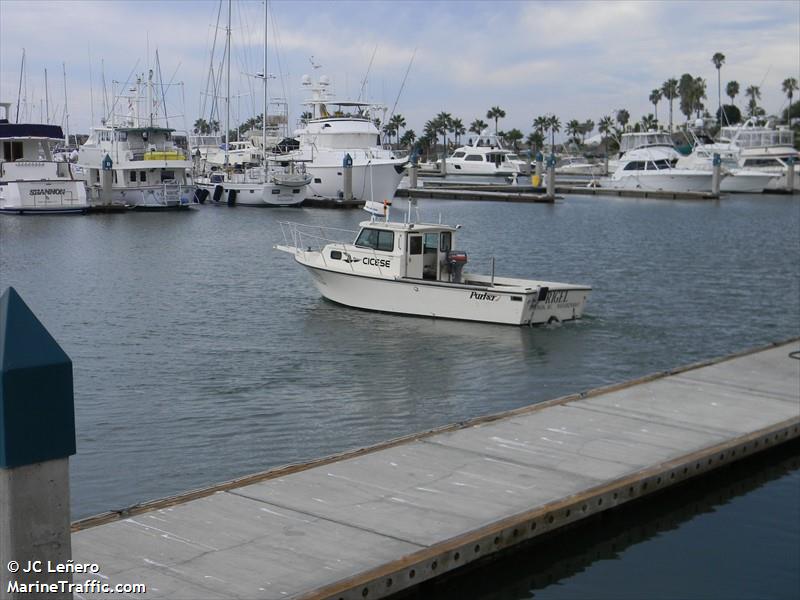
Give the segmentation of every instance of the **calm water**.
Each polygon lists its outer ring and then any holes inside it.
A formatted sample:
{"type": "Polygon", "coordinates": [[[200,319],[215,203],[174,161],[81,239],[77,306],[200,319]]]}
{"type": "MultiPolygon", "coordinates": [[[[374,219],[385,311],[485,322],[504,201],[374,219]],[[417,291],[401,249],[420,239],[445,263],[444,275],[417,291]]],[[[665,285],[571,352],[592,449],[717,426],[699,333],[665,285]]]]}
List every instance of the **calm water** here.
{"type": "MultiPolygon", "coordinates": [[[[473,269],[488,271],[491,257],[496,257],[498,274],[591,284],[594,290],[582,322],[531,329],[392,316],[351,310],[324,301],[289,257],[271,249],[281,238],[278,220],[291,220],[353,229],[366,215],[361,211],[257,209],[204,206],[189,213],[0,218],[0,288],[13,284],[74,361],[78,454],[72,460],[73,514],[77,518],[283,464],[316,457],[480,415],[492,413],[800,335],[800,201],[783,196],[737,196],[717,202],[702,202],[570,197],[555,206],[443,201],[420,203],[424,215],[464,225],[457,247],[468,251],[473,269]]],[[[797,514],[796,503],[783,508],[797,514]]]]}

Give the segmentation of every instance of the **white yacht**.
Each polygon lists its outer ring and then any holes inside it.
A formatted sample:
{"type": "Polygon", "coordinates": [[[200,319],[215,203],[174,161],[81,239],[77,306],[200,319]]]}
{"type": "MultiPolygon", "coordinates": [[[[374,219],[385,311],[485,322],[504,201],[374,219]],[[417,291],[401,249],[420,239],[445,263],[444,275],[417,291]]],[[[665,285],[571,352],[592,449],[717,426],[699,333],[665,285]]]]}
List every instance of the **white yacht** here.
{"type": "Polygon", "coordinates": [[[767,186],[767,190],[786,189],[786,176],[790,157],[794,159],[794,191],[800,190],[800,153],[793,147],[794,137],[794,131],[786,128],[774,129],[758,125],[756,119],[750,118],[742,125],[722,127],[719,136],[720,142],[736,146],[739,150],[739,165],[746,169],[754,169],[770,173],[774,176],[767,186]]]}
{"type": "Polygon", "coordinates": [[[522,173],[526,170],[527,164],[511,151],[504,148],[498,137],[494,135],[484,133],[473,138],[469,138],[467,145],[457,148],[450,157],[446,158],[447,174],[502,176],[513,176],[522,173]]]}
{"type": "Polygon", "coordinates": [[[388,204],[367,203],[367,207],[373,214],[372,220],[360,223],[360,230],[348,241],[334,241],[319,228],[293,223],[282,223],[285,243],[274,247],[292,255],[298,264],[308,269],[319,292],[327,299],[351,307],[384,312],[515,325],[542,324],[581,318],[591,290],[589,286],[495,276],[464,271],[469,258],[465,252],[457,250],[456,238],[460,227],[411,221],[411,202],[404,222],[390,222],[388,204]],[[375,219],[382,207],[385,219],[375,219]]]}
{"type": "Polygon", "coordinates": [[[263,154],[262,150],[250,139],[229,142],[226,149],[226,145],[222,136],[218,135],[192,135],[188,139],[191,155],[196,163],[194,168],[209,171],[214,167],[221,168],[225,166],[226,156],[228,165],[235,168],[244,168],[261,163],[263,154]]]}
{"type": "Polygon", "coordinates": [[[307,197],[311,178],[306,172],[302,163],[296,165],[292,162],[286,161],[282,163],[269,163],[265,174],[264,167],[255,167],[244,170],[214,171],[205,176],[196,179],[198,201],[203,204],[208,200],[230,206],[278,206],[283,207],[300,206],[307,197]]]}
{"type": "Polygon", "coordinates": [[[47,124],[9,123],[10,103],[0,103],[4,113],[0,119],[0,212],[21,213],[82,213],[89,208],[83,181],[74,177],[70,164],[54,160],[53,153],[54,148],[65,140],[61,127],[47,124]]]}
{"type": "Polygon", "coordinates": [[[153,71],[150,69],[148,80],[138,77],[131,96],[127,97],[130,113],[122,119],[112,114],[110,122],[92,129],[89,139],[79,148],[78,164],[83,170],[89,192],[90,202],[93,206],[122,206],[140,210],[185,208],[194,203],[195,188],[191,179],[191,163],[186,152],[177,146],[172,138],[173,129],[158,124],[153,97],[153,71]],[[143,86],[147,92],[144,112],[140,110],[143,86]]]}
{"type": "Polygon", "coordinates": [[[720,183],[720,191],[727,193],[762,193],[775,176],[774,173],[755,169],[743,168],[739,165],[740,157],[740,150],[737,146],[727,143],[716,143],[709,138],[694,135],[694,139],[693,149],[690,155],[681,157],[675,165],[679,168],[695,169],[709,171],[713,171],[713,158],[715,154],[719,155],[722,170],[725,174],[720,183]]]}
{"type": "Polygon", "coordinates": [[[623,133],[620,145],[620,154],[615,171],[610,177],[601,180],[601,186],[619,189],[633,189],[647,191],[690,192],[710,192],[712,188],[712,171],[675,167],[681,156],[675,149],[669,134],[652,132],[642,133],[623,133]]]}
{"type": "Polygon", "coordinates": [[[585,158],[578,156],[570,155],[559,158],[559,163],[555,168],[555,173],[563,175],[597,176],[602,174],[604,170],[604,166],[599,164],[588,162],[585,158]]]}
{"type": "Polygon", "coordinates": [[[331,98],[329,90],[330,80],[323,74],[315,84],[307,74],[302,77],[302,85],[311,92],[311,98],[304,103],[310,116],[302,127],[294,133],[299,143],[299,149],[289,153],[284,157],[306,163],[306,171],[313,177],[310,185],[311,195],[318,197],[340,199],[344,197],[343,167],[348,153],[352,162],[352,190],[354,199],[362,201],[383,201],[392,199],[403,175],[407,159],[399,156],[393,151],[382,148],[380,141],[380,134],[370,115],[370,111],[376,108],[373,104],[355,101],[336,101],[331,98]]]}

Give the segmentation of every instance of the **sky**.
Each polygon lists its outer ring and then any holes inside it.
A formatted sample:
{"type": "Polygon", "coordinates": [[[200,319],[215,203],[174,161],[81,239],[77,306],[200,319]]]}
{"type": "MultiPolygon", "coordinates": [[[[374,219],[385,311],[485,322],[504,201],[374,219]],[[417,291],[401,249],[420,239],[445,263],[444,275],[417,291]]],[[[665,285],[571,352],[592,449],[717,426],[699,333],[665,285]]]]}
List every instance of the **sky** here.
{"type": "MultiPolygon", "coordinates": [[[[723,94],[726,81],[737,80],[743,93],[735,101],[743,107],[745,87],[759,85],[767,114],[777,114],[789,104],[780,83],[789,76],[800,80],[800,1],[551,2],[547,1],[337,1],[269,0],[268,65],[270,95],[288,98],[292,128],[302,109],[301,75],[329,75],[338,98],[356,98],[366,77],[365,98],[393,107],[419,135],[425,122],[444,110],[467,125],[496,105],[506,110],[499,129],[517,128],[528,134],[537,115],[556,114],[563,124],[572,119],[596,121],[625,107],[634,121],[655,110],[647,97],[666,80],[688,72],[708,80],[708,107],[717,107],[717,74],[710,57],[719,51],[727,57],[721,71],[723,94]]],[[[48,104],[52,122],[63,125],[65,80],[70,132],[86,132],[101,120],[104,75],[107,97],[135,73],[144,73],[158,51],[163,81],[175,83],[166,90],[170,125],[180,130],[191,126],[201,113],[214,34],[225,37],[227,1],[223,2],[223,16],[217,28],[220,0],[0,0],[0,102],[12,102],[12,122],[16,114],[23,47],[26,52],[20,120],[42,122],[48,104]],[[45,98],[44,69],[48,74],[48,103],[45,98]]],[[[259,0],[232,0],[231,120],[243,120],[262,111],[263,86],[249,74],[263,70],[264,2],[259,0]]],[[[658,105],[658,117],[665,123],[668,113],[666,100],[658,105]]]]}

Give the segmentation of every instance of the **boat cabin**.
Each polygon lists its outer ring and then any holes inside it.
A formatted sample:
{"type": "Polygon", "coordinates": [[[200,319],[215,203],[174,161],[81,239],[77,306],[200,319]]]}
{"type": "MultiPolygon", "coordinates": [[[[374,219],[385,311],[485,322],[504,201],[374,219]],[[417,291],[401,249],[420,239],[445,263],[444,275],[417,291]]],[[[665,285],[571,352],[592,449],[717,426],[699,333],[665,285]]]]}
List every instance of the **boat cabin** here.
{"type": "Polygon", "coordinates": [[[631,132],[623,134],[620,142],[619,157],[622,157],[624,153],[641,148],[645,148],[661,146],[666,146],[670,148],[675,148],[671,137],[668,133],[646,132],[631,132]]]}
{"type": "Polygon", "coordinates": [[[33,180],[71,177],[68,164],[55,162],[53,151],[54,146],[63,141],[63,134],[60,126],[40,124],[26,124],[10,123],[0,118],[0,178],[4,180],[33,180]]]}
{"type": "Polygon", "coordinates": [[[466,253],[454,250],[455,234],[459,227],[437,224],[406,223],[378,221],[365,221],[360,224],[361,228],[352,244],[343,245],[328,245],[325,260],[341,260],[348,264],[348,270],[353,270],[365,275],[371,275],[386,278],[405,278],[453,283],[460,283],[462,270],[467,261],[466,253]]]}

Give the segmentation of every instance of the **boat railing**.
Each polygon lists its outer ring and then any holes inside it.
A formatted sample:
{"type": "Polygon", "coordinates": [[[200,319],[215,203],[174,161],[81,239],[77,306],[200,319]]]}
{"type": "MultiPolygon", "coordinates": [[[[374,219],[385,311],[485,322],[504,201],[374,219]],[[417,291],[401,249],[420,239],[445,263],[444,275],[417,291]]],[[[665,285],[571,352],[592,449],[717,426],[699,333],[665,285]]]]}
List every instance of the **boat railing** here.
{"type": "Polygon", "coordinates": [[[321,252],[326,245],[334,244],[343,248],[352,242],[357,232],[353,230],[291,222],[279,222],[285,245],[290,246],[300,250],[321,252]]]}

